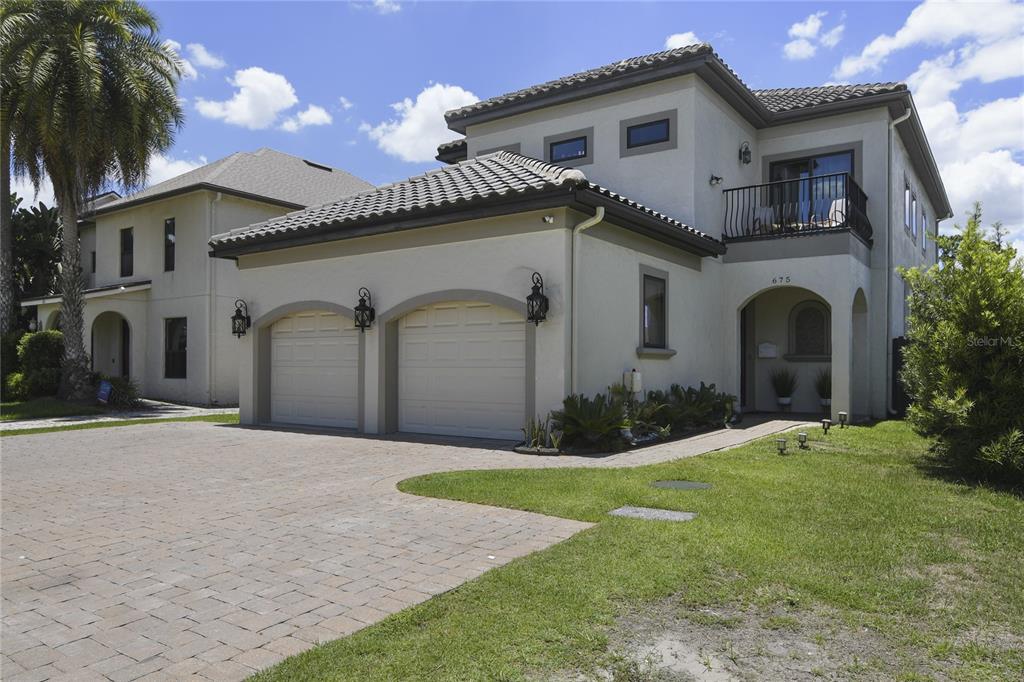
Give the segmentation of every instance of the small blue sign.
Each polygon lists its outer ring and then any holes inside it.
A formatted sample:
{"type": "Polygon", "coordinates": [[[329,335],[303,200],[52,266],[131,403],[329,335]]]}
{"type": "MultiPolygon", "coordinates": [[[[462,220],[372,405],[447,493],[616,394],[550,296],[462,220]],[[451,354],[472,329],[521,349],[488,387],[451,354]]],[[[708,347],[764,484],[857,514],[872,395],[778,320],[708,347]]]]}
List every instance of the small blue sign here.
{"type": "Polygon", "coordinates": [[[112,391],[112,383],[106,380],[102,380],[99,385],[97,395],[98,401],[102,404],[107,404],[110,398],[112,391]]]}

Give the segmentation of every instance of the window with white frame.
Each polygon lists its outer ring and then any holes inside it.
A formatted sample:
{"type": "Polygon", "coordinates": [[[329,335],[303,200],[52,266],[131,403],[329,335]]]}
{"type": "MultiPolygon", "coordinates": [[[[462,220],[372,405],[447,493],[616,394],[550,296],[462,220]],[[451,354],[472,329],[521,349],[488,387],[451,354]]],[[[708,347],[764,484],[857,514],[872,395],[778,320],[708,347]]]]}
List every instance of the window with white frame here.
{"type": "Polygon", "coordinates": [[[915,193],[912,197],[911,220],[912,220],[911,233],[914,239],[916,239],[918,234],[918,202],[915,193]]]}
{"type": "Polygon", "coordinates": [[[909,183],[905,179],[904,206],[904,225],[907,230],[911,230],[912,222],[912,194],[909,183]]]}

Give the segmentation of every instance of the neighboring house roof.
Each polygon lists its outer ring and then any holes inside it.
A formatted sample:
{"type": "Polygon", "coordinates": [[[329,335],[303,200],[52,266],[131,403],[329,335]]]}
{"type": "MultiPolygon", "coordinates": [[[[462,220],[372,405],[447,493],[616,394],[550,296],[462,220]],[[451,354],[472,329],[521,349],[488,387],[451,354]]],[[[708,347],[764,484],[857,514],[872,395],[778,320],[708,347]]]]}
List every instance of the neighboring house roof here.
{"type": "Polygon", "coordinates": [[[445,119],[451,130],[465,134],[469,126],[691,73],[698,75],[752,125],[759,128],[885,105],[894,119],[909,110],[914,114],[898,126],[915,166],[921,169],[929,194],[938,213],[951,214],[949,202],[936,164],[906,84],[892,83],[756,90],[751,90],[714,51],[710,44],[701,43],[627,59],[494,97],[446,112],[445,119]]]}
{"type": "Polygon", "coordinates": [[[345,171],[309,161],[268,148],[262,148],[254,152],[239,152],[150,187],[134,194],[96,207],[95,214],[102,214],[197,189],[209,189],[294,208],[319,204],[373,188],[371,184],[345,171]]]}
{"type": "Polygon", "coordinates": [[[587,207],[606,206],[606,219],[659,240],[702,255],[716,255],[724,252],[724,244],[674,219],[588,181],[582,172],[506,151],[481,156],[337,201],[295,212],[215,236],[210,241],[215,256],[232,257],[245,253],[389,232],[555,206],[587,207]]]}

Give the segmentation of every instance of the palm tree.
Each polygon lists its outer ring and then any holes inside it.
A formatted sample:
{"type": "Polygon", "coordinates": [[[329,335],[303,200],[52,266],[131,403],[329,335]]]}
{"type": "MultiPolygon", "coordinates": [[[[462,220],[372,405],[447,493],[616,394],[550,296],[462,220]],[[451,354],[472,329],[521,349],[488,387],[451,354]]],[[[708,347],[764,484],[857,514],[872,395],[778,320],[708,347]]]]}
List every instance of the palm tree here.
{"type": "Polygon", "coordinates": [[[86,198],[114,182],[129,190],[143,185],[151,155],[168,149],[184,119],[176,91],[182,65],[174,51],[158,38],[158,20],[135,0],[4,0],[0,14],[0,66],[4,100],[2,121],[10,137],[13,173],[18,177],[28,177],[37,189],[44,176],[50,178],[62,221],[61,316],[65,338],[65,356],[62,370],[61,395],[81,399],[88,391],[88,362],[84,346],[83,319],[83,292],[77,223],[86,198]]]}

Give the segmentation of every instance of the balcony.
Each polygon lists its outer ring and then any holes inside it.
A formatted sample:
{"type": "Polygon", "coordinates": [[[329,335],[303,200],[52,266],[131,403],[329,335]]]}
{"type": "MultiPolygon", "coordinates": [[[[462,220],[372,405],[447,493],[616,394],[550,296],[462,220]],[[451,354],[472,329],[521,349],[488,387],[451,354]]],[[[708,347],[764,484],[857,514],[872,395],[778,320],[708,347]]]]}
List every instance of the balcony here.
{"type": "Polygon", "coordinates": [[[872,237],[872,228],[866,213],[867,197],[851,176],[846,172],[762,184],[723,190],[725,204],[723,236],[727,241],[733,241],[789,237],[845,231],[852,232],[870,245],[872,237]]]}

